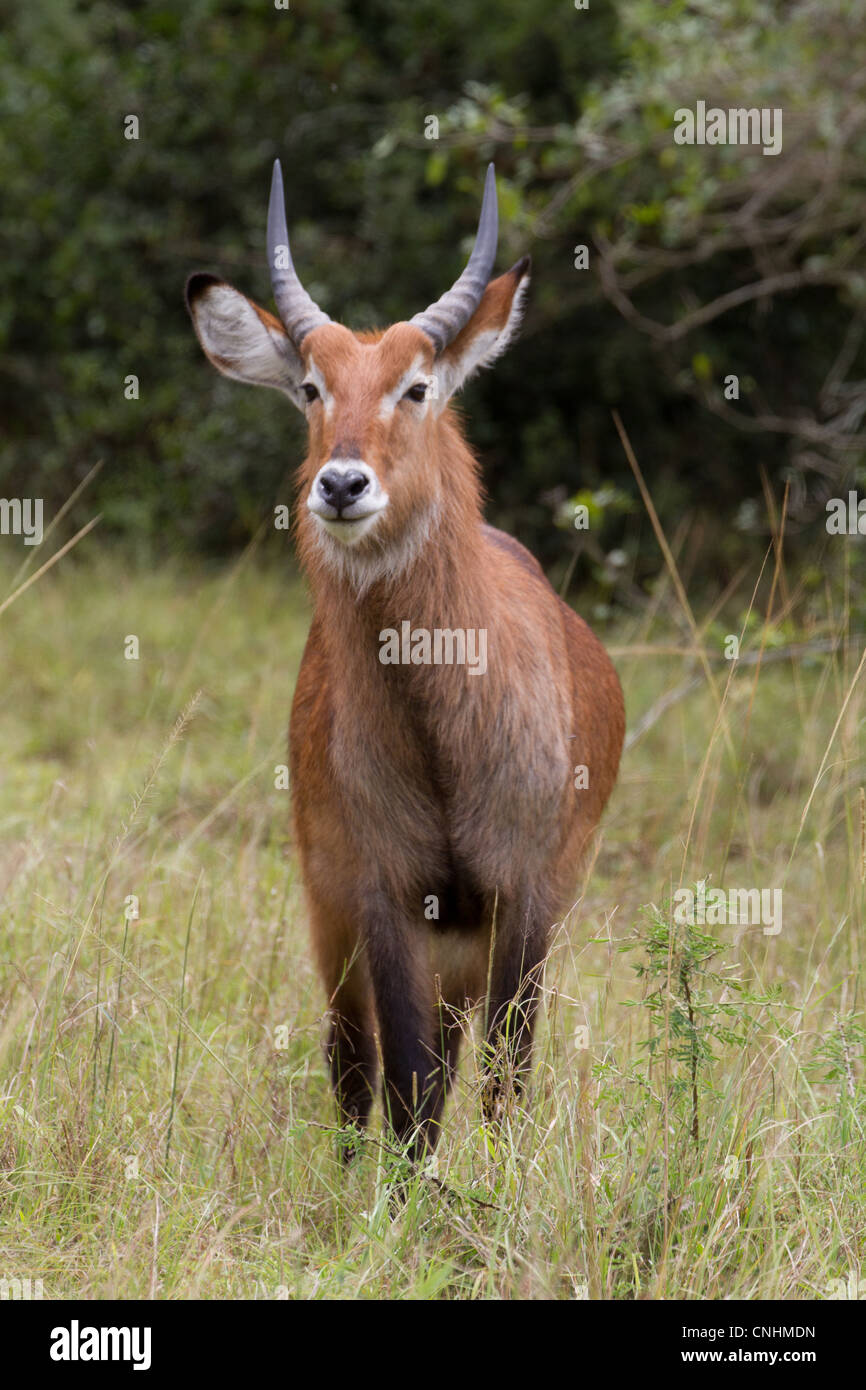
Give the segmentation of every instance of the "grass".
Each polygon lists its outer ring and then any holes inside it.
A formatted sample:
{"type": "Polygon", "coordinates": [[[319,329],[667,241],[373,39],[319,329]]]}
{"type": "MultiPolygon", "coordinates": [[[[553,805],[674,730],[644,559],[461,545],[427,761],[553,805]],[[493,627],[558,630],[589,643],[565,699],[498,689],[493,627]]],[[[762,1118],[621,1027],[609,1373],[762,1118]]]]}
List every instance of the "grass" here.
{"type": "MultiPolygon", "coordinates": [[[[627,751],[595,861],[550,954],[530,1092],[496,1134],[481,1125],[477,1045],[468,1046],[433,1169],[410,1183],[405,1208],[392,1219],[388,1198],[395,1163],[378,1123],[348,1175],[340,1170],[320,1035],[325,1004],[309,958],[285,792],[274,785],[310,610],[294,571],[254,555],[223,571],[172,564],[133,568],[90,537],[1,613],[0,970],[0,1277],[42,1279],[46,1298],[825,1298],[866,1294],[866,1182],[862,973],[864,880],[863,704],[847,589],[798,631],[751,615],[739,664],[723,661],[720,619],[708,613],[686,623],[681,596],[662,578],[648,611],[604,634],[621,670],[631,728],[656,711],[627,751]],[[712,885],[784,889],[783,930],[677,927],[668,906],[674,889],[705,879],[712,885]],[[128,636],[139,637],[139,660],[123,657],[128,636]]],[[[773,582],[777,609],[790,613],[781,570],[773,582]]],[[[747,609],[754,574],[736,596],[747,609]]]]}

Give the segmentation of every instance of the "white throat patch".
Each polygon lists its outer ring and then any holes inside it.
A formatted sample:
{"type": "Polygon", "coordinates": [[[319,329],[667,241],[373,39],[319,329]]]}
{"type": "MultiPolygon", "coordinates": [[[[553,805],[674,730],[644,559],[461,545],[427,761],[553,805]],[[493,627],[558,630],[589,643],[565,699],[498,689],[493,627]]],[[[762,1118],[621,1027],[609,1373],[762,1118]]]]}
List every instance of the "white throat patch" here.
{"type": "Polygon", "coordinates": [[[383,579],[394,580],[401,576],[415,564],[427,544],[432,542],[440,524],[441,508],[437,500],[428,504],[412,521],[399,540],[385,544],[377,536],[375,530],[364,538],[365,543],[359,548],[347,546],[327,533],[324,528],[317,527],[317,543],[320,554],[329,567],[361,597],[375,583],[383,579]]]}

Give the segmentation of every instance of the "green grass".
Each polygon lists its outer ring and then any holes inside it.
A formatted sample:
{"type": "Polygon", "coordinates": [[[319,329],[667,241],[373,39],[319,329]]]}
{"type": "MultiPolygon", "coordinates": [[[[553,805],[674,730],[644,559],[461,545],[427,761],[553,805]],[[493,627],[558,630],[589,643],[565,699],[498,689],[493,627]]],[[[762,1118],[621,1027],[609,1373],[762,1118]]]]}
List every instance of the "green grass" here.
{"type": "MultiPolygon", "coordinates": [[[[660,592],[650,615],[606,632],[624,682],[630,725],[692,672],[701,683],[668,707],[626,753],[593,868],[550,954],[530,1092],[497,1134],[481,1126],[477,1045],[468,1046],[433,1169],[410,1183],[404,1209],[388,1214],[393,1158],[378,1121],[349,1174],[341,1172],[320,1037],[325,1003],[310,958],[285,792],[273,786],[310,609],[294,571],[256,556],[220,571],[166,564],[133,570],[90,538],[0,614],[0,895],[3,904],[0,973],[0,1276],[42,1279],[46,1297],[273,1298],[807,1298],[866,1292],[863,1007],[862,695],[855,648],[730,669],[711,626],[705,634],[715,696],[698,661],[668,652],[688,645],[676,605],[660,592]],[[784,887],[784,927],[778,936],[709,927],[715,949],[672,929],[666,905],[674,888],[708,876],[712,885],[784,887]],[[126,635],[139,637],[140,660],[124,660],[126,635]],[[133,894],[140,916],[124,917],[133,894]]],[[[848,619],[831,612],[801,640],[844,636],[848,619]]],[[[760,623],[743,651],[760,648],[760,623]]]]}

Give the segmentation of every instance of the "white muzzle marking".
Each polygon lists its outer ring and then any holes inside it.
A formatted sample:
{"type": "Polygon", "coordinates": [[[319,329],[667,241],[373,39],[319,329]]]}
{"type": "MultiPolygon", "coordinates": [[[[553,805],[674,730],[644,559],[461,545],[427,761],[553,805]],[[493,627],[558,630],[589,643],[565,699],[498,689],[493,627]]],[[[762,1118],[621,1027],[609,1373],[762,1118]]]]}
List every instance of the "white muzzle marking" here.
{"type": "Polygon", "coordinates": [[[382,511],[387,507],[389,499],[372,468],[361,460],[336,458],[328,461],[316,475],[307,502],[307,507],[323,530],[345,545],[352,546],[371,531],[382,511]],[[343,477],[350,473],[358,473],[367,480],[367,487],[356,501],[338,506],[334,504],[333,495],[329,501],[329,489],[322,482],[324,475],[343,477]]]}

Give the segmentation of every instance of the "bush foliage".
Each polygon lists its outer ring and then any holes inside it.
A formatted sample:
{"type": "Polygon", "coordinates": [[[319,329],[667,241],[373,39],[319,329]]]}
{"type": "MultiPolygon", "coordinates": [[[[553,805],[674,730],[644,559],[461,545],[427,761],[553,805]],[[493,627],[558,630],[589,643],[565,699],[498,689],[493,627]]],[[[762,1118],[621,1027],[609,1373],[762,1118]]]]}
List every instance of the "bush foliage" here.
{"type": "MultiPolygon", "coordinates": [[[[570,561],[572,540],[554,519],[577,492],[637,495],[610,413],[617,408],[633,441],[666,530],[690,525],[692,570],[717,582],[766,541],[763,472],[778,496],[789,485],[790,536],[823,531],[824,500],[858,477],[866,406],[864,228],[866,39],[857,5],[841,0],[739,0],[540,7],[531,0],[446,5],[442,0],[300,0],[287,10],[261,0],[149,0],[124,6],[33,1],[8,9],[0,43],[2,306],[0,321],[1,490],[62,503],[100,457],[105,466],[81,507],[123,536],[221,552],[243,545],[289,488],[303,445],[302,424],[287,404],[217,378],[201,357],[183,307],[183,282],[192,268],[212,268],[269,305],[263,238],[270,161],[283,158],[296,263],[313,296],[354,328],[407,317],[437,296],[458,271],[473,235],[484,165],[496,159],[501,209],[501,266],[530,250],[536,263],[532,303],[522,337],[504,360],[466,391],[468,431],[483,460],[492,519],[520,534],[554,570],[570,561]],[[767,158],[759,147],[676,145],[673,113],[698,102],[783,110],[783,153],[767,158]],[[725,400],[722,383],[734,373],[740,399],[725,400]],[[127,375],[139,377],[139,400],[124,397],[127,375]],[[138,117],[138,139],[124,138],[128,115],[138,117]],[[574,268],[579,245],[588,247],[588,269],[574,268]]],[[[638,506],[603,513],[581,561],[604,584],[644,584],[659,560],[638,506]]]]}

